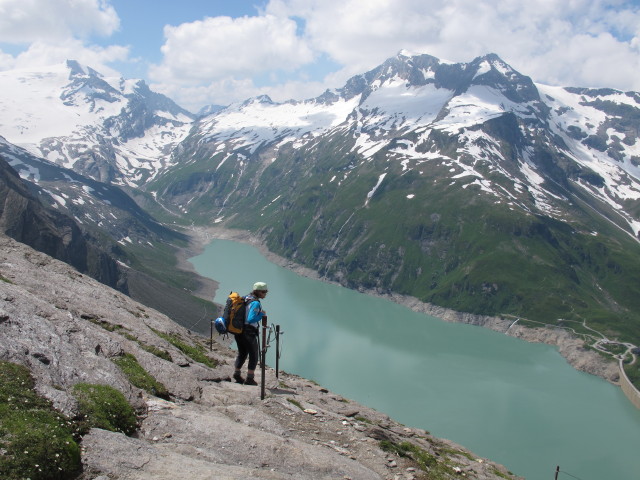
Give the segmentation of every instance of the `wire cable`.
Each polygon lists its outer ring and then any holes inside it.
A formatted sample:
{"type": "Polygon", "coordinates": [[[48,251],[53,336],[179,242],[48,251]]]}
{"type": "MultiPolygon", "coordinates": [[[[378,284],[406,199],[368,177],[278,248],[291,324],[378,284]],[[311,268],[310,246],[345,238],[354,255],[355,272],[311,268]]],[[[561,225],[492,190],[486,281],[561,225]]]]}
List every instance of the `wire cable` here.
{"type": "Polygon", "coordinates": [[[201,322],[209,316],[206,307],[203,307],[204,311],[204,313],[192,326],[187,329],[189,330],[193,330],[193,327],[197,326],[201,322]]]}
{"type": "Polygon", "coordinates": [[[582,480],[581,478],[573,475],[567,472],[560,470],[559,473],[561,473],[573,478],[577,480],[582,480]]]}
{"type": "Polygon", "coordinates": [[[267,339],[267,348],[270,346],[271,342],[274,338],[277,339],[278,344],[277,359],[280,360],[282,353],[282,343],[281,336],[285,333],[281,330],[277,333],[276,325],[272,323],[269,328],[269,331],[267,339]]]}

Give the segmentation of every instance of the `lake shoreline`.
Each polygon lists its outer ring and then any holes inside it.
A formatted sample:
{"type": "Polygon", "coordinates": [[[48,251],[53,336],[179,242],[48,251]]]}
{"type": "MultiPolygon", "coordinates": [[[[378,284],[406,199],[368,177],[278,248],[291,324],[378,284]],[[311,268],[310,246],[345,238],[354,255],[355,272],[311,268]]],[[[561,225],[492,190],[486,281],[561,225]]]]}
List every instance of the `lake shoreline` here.
{"type": "MultiPolygon", "coordinates": [[[[620,373],[618,364],[614,360],[608,361],[599,354],[585,347],[582,340],[568,331],[560,328],[525,327],[503,318],[459,312],[446,308],[422,302],[418,298],[391,293],[383,293],[372,290],[358,289],[360,293],[388,300],[405,306],[413,311],[429,315],[446,322],[463,323],[487,328],[532,343],[544,343],[555,347],[571,366],[579,370],[602,378],[615,385],[619,385],[620,373]]],[[[273,263],[305,277],[340,286],[338,282],[332,281],[322,277],[315,271],[269,251],[262,240],[248,231],[234,230],[223,227],[198,227],[184,231],[191,239],[189,247],[181,250],[178,255],[178,267],[197,274],[193,265],[188,259],[200,254],[209,243],[215,239],[228,240],[249,244],[259,250],[263,256],[273,263]]],[[[217,281],[200,276],[202,285],[193,294],[209,299],[213,298],[218,287],[217,281]]]]}

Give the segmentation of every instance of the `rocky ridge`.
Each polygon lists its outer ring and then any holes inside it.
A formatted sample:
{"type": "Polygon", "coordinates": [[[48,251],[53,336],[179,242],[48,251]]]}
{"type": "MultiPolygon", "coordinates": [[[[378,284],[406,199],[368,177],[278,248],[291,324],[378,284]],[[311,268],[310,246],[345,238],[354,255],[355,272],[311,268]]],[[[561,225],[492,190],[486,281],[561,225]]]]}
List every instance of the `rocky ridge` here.
{"type": "Polygon", "coordinates": [[[82,274],[67,265],[0,234],[0,359],[27,366],[35,379],[37,391],[69,417],[78,409],[70,390],[78,382],[102,383],[117,388],[140,413],[138,433],[132,437],[94,428],[82,440],[83,479],[273,479],[367,479],[475,478],[480,479],[516,478],[502,466],[480,458],[451,442],[432,437],[426,431],[403,426],[377,411],[343,398],[303,378],[281,372],[279,380],[272,369],[266,369],[267,396],[261,401],[259,388],[230,383],[234,352],[217,340],[207,354],[215,369],[198,362],[166,339],[179,338],[181,343],[202,349],[207,340],[174,323],[171,319],[82,274]],[[141,366],[168,389],[167,399],[157,398],[133,386],[112,360],[126,353],[135,356],[141,366]],[[382,445],[402,445],[406,442],[414,446],[430,460],[424,469],[418,461],[383,450],[382,445]],[[167,352],[170,360],[160,358],[149,351],[154,348],[167,352]]]}

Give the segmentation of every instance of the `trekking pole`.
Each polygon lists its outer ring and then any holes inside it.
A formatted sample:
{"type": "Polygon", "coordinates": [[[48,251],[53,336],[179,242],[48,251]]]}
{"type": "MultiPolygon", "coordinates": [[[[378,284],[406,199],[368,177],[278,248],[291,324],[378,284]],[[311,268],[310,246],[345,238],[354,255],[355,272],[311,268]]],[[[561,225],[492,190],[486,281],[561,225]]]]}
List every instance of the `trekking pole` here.
{"type": "Polygon", "coordinates": [[[213,342],[213,338],[214,322],[212,319],[210,322],[210,351],[212,351],[213,342]]]}
{"type": "Polygon", "coordinates": [[[261,400],[264,400],[265,396],[265,384],[266,354],[267,342],[266,338],[267,324],[267,317],[265,314],[262,318],[262,343],[261,366],[261,400]]]}
{"type": "Polygon", "coordinates": [[[276,378],[279,378],[279,368],[280,348],[279,340],[280,334],[280,325],[276,325],[275,327],[276,335],[276,378]]]}

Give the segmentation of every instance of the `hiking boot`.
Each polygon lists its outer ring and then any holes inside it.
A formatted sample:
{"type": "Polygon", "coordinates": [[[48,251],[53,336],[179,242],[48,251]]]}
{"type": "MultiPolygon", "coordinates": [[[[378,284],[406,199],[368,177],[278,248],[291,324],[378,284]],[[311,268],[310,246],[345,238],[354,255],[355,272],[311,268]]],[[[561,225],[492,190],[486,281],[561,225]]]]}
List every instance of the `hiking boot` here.
{"type": "Polygon", "coordinates": [[[258,385],[253,376],[248,376],[245,382],[243,383],[246,385],[258,385]]]}
{"type": "Polygon", "coordinates": [[[239,372],[235,372],[233,376],[233,379],[237,382],[235,383],[243,384],[246,382],[239,372]]]}

